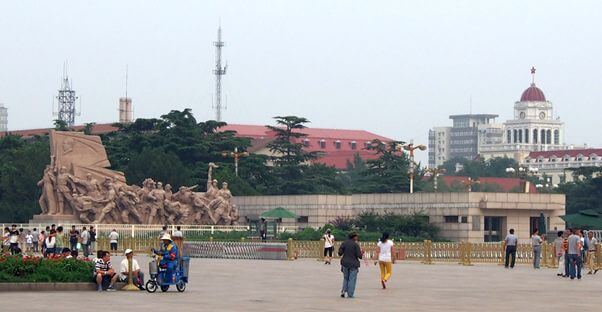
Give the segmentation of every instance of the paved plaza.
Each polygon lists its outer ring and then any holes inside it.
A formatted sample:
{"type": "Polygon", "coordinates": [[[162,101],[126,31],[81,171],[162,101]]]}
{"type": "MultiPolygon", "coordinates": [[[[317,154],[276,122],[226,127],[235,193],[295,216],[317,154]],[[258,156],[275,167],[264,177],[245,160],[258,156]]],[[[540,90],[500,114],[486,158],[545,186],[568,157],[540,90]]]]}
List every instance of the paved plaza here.
{"type": "MultiPolygon", "coordinates": [[[[387,290],[380,289],[378,267],[371,264],[360,269],[356,299],[343,299],[338,296],[342,277],[337,264],[328,266],[316,260],[276,261],[193,259],[191,265],[191,282],[184,293],[179,293],[172,289],[167,293],[127,292],[24,292],[0,293],[2,311],[48,311],[48,304],[52,302],[57,311],[155,311],[168,309],[174,311],[444,311],[599,311],[602,306],[602,272],[594,276],[585,275],[581,281],[558,278],[552,269],[533,270],[525,264],[512,270],[507,270],[500,266],[491,264],[480,264],[469,267],[452,264],[425,265],[414,262],[399,262],[394,265],[394,273],[387,290]]],[[[141,258],[141,264],[147,271],[146,258],[141,258]]],[[[122,257],[113,257],[113,263],[119,263],[122,257]]]]}

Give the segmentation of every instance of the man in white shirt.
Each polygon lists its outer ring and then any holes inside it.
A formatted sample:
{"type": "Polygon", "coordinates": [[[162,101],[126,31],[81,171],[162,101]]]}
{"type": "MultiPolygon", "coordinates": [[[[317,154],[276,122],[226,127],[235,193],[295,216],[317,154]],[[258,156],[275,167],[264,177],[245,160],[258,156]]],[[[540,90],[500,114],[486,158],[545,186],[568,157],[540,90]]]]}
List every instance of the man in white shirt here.
{"type": "Polygon", "coordinates": [[[129,262],[132,261],[131,266],[132,278],[133,282],[140,290],[144,290],[143,286],[144,284],[144,275],[140,268],[139,264],[133,257],[133,251],[130,249],[126,249],[125,254],[126,258],[122,260],[120,268],[120,272],[119,279],[124,282],[128,282],[129,270],[129,262]]]}
{"type": "Polygon", "coordinates": [[[115,251],[116,253],[118,246],[119,235],[115,229],[113,229],[108,236],[108,237],[110,241],[110,248],[111,252],[115,251]]]}
{"type": "Polygon", "coordinates": [[[589,269],[588,274],[593,274],[595,269],[595,272],[597,272],[596,265],[596,246],[598,243],[598,241],[594,236],[592,231],[588,231],[587,236],[588,234],[588,244],[587,257],[587,261],[589,269]]]}
{"type": "Polygon", "coordinates": [[[533,250],[533,265],[535,269],[540,269],[541,250],[542,238],[538,235],[539,233],[537,229],[535,229],[531,237],[533,250]]]}
{"type": "Polygon", "coordinates": [[[84,226],[80,235],[81,239],[81,245],[83,250],[83,254],[86,258],[89,256],[90,252],[89,248],[90,242],[90,234],[86,227],[84,226]]]}

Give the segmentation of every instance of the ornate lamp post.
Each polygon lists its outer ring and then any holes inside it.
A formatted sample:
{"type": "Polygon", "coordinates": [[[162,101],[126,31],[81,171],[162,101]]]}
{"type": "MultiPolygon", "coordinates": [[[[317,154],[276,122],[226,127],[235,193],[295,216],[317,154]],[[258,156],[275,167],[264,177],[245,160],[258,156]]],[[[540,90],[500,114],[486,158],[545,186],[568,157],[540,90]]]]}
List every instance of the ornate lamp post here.
{"type": "Polygon", "coordinates": [[[413,194],[414,178],[415,165],[414,160],[414,150],[418,149],[423,151],[427,149],[428,148],[424,145],[420,144],[418,145],[414,145],[414,143],[411,143],[403,145],[403,149],[409,151],[410,157],[409,171],[410,179],[410,194],[413,194]]]}
{"type": "Polygon", "coordinates": [[[438,186],[438,177],[441,175],[446,173],[446,169],[442,168],[431,168],[426,170],[428,175],[432,176],[433,182],[434,191],[437,192],[438,186]]]}
{"type": "Polygon", "coordinates": [[[236,146],[233,152],[226,152],[228,151],[222,152],[222,156],[225,157],[230,157],[234,158],[235,168],[235,175],[238,177],[239,158],[241,157],[245,157],[249,156],[249,153],[247,152],[238,152],[238,148],[236,146]]]}
{"type": "Polygon", "coordinates": [[[472,192],[472,185],[476,184],[480,184],[480,181],[476,180],[472,180],[471,176],[470,178],[469,176],[467,180],[463,182],[466,187],[468,192],[472,192]]]}

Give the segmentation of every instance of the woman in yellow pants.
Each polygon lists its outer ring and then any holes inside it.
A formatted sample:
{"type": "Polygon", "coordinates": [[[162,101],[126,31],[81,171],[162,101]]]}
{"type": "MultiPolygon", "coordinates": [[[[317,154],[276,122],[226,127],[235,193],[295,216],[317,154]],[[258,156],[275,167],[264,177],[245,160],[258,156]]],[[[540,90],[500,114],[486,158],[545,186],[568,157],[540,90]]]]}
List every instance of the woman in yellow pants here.
{"type": "Polygon", "coordinates": [[[393,241],[389,239],[389,234],[385,231],[377,244],[377,255],[378,261],[375,261],[375,266],[378,262],[380,269],[380,275],[382,288],[386,290],[386,284],[390,278],[392,274],[392,265],[394,262],[394,245],[393,241]]]}

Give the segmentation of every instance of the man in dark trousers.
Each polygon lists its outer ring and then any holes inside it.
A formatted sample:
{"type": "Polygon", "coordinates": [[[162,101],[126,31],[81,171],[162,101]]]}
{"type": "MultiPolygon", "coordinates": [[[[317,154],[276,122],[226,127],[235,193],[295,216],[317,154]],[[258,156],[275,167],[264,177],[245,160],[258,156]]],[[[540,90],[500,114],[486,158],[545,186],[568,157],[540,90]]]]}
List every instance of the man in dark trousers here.
{"type": "Polygon", "coordinates": [[[514,268],[516,257],[516,253],[517,245],[518,241],[516,236],[514,234],[514,229],[510,229],[509,232],[504,241],[505,249],[505,268],[508,268],[510,263],[510,267],[510,268],[514,268]],[[510,257],[512,261],[510,262],[510,257]]]}
{"type": "Polygon", "coordinates": [[[362,259],[362,254],[361,249],[358,243],[359,237],[355,232],[349,233],[349,235],[347,240],[341,244],[338,251],[338,255],[341,256],[341,270],[344,276],[343,284],[341,292],[341,297],[344,298],[346,292],[348,297],[349,298],[353,298],[356,285],[357,276],[360,265],[360,259],[362,259]]]}

